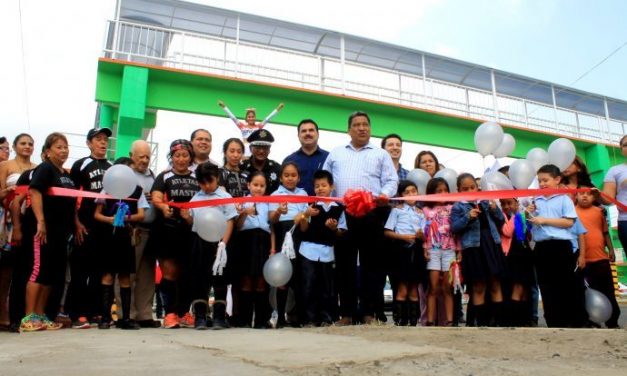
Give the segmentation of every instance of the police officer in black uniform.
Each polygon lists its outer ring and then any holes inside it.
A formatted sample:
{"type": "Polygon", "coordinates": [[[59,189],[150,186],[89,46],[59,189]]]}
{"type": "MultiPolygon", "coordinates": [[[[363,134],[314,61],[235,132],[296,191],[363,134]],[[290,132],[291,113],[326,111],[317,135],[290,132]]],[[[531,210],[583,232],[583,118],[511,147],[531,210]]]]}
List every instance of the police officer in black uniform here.
{"type": "Polygon", "coordinates": [[[251,134],[247,139],[251,153],[251,157],[242,164],[241,171],[247,171],[249,175],[256,171],[261,171],[265,174],[267,182],[266,191],[266,195],[268,195],[276,190],[280,184],[280,175],[281,165],[275,161],[268,158],[271,146],[274,141],[274,138],[270,132],[264,129],[259,129],[251,134]]]}

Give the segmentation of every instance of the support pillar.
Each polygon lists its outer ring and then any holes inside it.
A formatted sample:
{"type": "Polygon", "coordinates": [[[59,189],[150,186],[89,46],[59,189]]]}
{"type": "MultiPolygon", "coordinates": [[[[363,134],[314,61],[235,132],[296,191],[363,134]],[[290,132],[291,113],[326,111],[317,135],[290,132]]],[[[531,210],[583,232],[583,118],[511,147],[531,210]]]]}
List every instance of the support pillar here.
{"type": "MultiPolygon", "coordinates": [[[[143,129],[146,125],[146,109],[148,78],[148,69],[143,67],[125,66],[124,68],[121,89],[115,149],[115,157],[117,158],[128,155],[132,142],[142,137],[143,129]]],[[[154,121],[152,125],[154,128],[154,121]]]]}
{"type": "Polygon", "coordinates": [[[596,144],[585,149],[585,159],[590,175],[592,182],[599,188],[601,188],[605,174],[611,165],[608,147],[600,144],[596,144]]]}

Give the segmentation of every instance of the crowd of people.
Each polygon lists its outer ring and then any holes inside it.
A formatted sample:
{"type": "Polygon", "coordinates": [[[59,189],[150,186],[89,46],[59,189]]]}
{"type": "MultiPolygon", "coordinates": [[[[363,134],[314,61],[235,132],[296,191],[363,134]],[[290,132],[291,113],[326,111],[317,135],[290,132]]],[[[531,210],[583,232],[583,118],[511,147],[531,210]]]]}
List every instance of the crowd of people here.
{"type": "MultiPolygon", "coordinates": [[[[231,327],[268,328],[386,323],[382,291],[388,278],[393,290],[392,322],[399,326],[536,326],[538,321],[538,296],[541,291],[545,320],[549,327],[587,327],[595,324],[588,321],[584,299],[585,283],[606,295],[614,308],[606,327],[617,328],[620,310],[615,297],[609,264],[615,258],[602,199],[593,191],[567,195],[546,195],[533,198],[447,202],[418,202],[410,198],[419,194],[417,184],[407,179],[408,170],[401,166],[402,138],[394,133],[383,138],[380,147],[371,142],[371,119],[366,112],[353,112],[347,119],[348,142],[328,152],[319,146],[319,127],[313,119],[302,120],[296,128],[301,147],[279,164],[268,157],[275,137],[255,120],[254,108],[242,126],[244,139],[231,138],[222,143],[223,161],[210,160],[213,138],[205,128],[194,131],[189,139],[174,140],[168,149],[169,168],[157,174],[149,169],[151,148],[144,140],[134,141],[128,156],[114,162],[130,166],[137,177],[137,189],[127,200],[49,195],[49,188],[59,187],[103,194],[103,177],[112,164],[106,157],[111,130],[102,127],[89,130],[86,142],[91,153],[65,169],[69,151],[67,139],[62,133],[51,133],[41,146],[41,164],[34,163],[35,140],[28,134],[17,134],[12,145],[0,137],[0,198],[2,202],[0,247],[0,329],[25,332],[66,328],[171,328],[222,329],[231,327]],[[340,198],[354,188],[371,192],[377,205],[363,216],[352,215],[339,203],[322,200],[308,204],[291,202],[228,204],[186,207],[177,204],[225,198],[294,195],[340,198]],[[295,250],[291,279],[271,292],[263,274],[264,263],[290,240],[295,250]],[[200,236],[196,221],[211,208],[223,213],[227,228],[219,241],[211,242],[200,236]],[[464,314],[460,284],[464,285],[470,301],[464,314]],[[395,197],[408,197],[403,201],[389,200],[395,197]]],[[[593,187],[584,162],[578,158],[564,171],[547,164],[536,172],[540,189],[593,187]]],[[[415,157],[415,166],[432,176],[426,187],[426,195],[451,192],[448,181],[434,176],[441,167],[434,152],[422,151],[415,157]]],[[[610,196],[627,204],[627,163],[609,169],[602,190],[610,196]]],[[[478,192],[477,178],[464,172],[457,177],[457,192],[478,192]]],[[[621,243],[627,242],[627,213],[620,211],[618,226],[621,243]]],[[[627,158],[627,136],[619,144],[627,158]]],[[[237,124],[237,120],[224,104],[220,104],[237,124]]]]}

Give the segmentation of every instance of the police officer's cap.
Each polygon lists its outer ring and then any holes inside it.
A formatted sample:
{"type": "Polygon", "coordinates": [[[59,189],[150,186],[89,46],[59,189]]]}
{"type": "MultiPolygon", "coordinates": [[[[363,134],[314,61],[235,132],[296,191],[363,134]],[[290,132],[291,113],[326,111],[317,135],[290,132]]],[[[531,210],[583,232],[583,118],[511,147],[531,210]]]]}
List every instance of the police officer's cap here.
{"type": "Polygon", "coordinates": [[[270,146],[274,142],[274,138],[270,132],[264,129],[260,129],[253,132],[247,139],[248,143],[252,146],[270,146]]]}

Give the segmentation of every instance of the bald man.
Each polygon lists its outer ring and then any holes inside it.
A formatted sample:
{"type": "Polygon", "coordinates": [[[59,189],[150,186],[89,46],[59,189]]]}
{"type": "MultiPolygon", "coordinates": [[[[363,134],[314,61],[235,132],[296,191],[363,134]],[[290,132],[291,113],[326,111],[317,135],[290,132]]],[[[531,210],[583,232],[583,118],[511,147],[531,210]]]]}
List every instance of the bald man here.
{"type": "Polygon", "coordinates": [[[133,238],[135,246],[136,273],[133,279],[133,291],[131,309],[131,318],[137,322],[141,327],[160,327],[160,322],[153,319],[152,311],[153,301],[155,290],[155,258],[144,253],[150,232],[151,223],[154,221],[155,213],[152,206],[150,193],[154,180],[154,174],[149,168],[151,156],[151,147],[145,140],[137,140],[133,142],[129,155],[132,161],[132,168],[137,176],[139,185],[143,188],[144,194],[151,206],[150,208],[145,210],[144,220],[140,223],[136,225],[133,238]]]}

